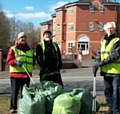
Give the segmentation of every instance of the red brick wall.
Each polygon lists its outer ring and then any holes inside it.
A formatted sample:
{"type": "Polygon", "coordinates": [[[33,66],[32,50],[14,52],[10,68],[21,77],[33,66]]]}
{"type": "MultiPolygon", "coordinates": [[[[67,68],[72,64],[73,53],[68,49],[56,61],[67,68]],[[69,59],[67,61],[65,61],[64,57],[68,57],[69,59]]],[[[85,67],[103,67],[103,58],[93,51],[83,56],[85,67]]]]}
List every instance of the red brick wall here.
{"type": "MultiPolygon", "coordinates": [[[[71,55],[72,54],[68,55],[68,42],[73,42],[73,46],[75,46],[75,54],[77,54],[78,48],[78,38],[82,35],[86,35],[89,39],[89,47],[90,49],[89,54],[84,56],[83,58],[92,58],[92,54],[97,52],[98,47],[100,46],[100,42],[103,37],[105,34],[105,32],[103,31],[98,31],[98,24],[101,23],[105,24],[107,22],[112,21],[116,22],[117,26],[120,24],[120,14],[115,11],[115,6],[113,5],[103,5],[104,7],[104,12],[102,13],[99,12],[98,8],[100,3],[101,6],[102,4],[102,0],[98,0],[99,3],[95,5],[95,9],[93,13],[89,12],[89,5],[74,5],[74,13],[69,13],[69,6],[66,7],[66,10],[60,10],[60,17],[57,16],[57,11],[56,14],[56,41],[60,43],[61,47],[61,53],[65,56],[70,57],[71,55]],[[68,30],[68,24],[70,23],[74,23],[74,30],[70,32],[68,30]],[[88,28],[90,22],[94,24],[94,31],[90,32],[88,28]],[[60,34],[57,33],[57,28],[58,24],[60,27],[60,34]],[[63,54],[63,52],[65,49],[66,54],[63,54]],[[66,22],[65,23],[65,24],[62,23],[66,22]]],[[[116,9],[119,13],[119,7],[117,4],[116,9]]],[[[91,4],[94,4],[94,1],[96,0],[91,0],[91,4]]]]}

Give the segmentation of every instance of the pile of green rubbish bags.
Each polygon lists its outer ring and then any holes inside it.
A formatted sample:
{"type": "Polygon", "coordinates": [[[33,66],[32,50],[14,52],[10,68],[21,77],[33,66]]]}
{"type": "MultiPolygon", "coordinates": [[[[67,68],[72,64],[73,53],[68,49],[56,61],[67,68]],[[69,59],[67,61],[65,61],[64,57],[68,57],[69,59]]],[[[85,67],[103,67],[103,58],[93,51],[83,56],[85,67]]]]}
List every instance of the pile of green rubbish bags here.
{"type": "MultiPolygon", "coordinates": [[[[73,91],[65,93],[63,90],[62,86],[58,84],[51,81],[45,81],[40,83],[40,87],[39,89],[34,87],[28,88],[25,84],[23,88],[22,95],[23,97],[19,99],[18,106],[18,114],[92,114],[92,103],[93,97],[91,93],[87,90],[82,88],[79,88],[73,89],[73,91]]],[[[98,102],[96,100],[96,109],[98,110],[100,106],[98,102]]]]}

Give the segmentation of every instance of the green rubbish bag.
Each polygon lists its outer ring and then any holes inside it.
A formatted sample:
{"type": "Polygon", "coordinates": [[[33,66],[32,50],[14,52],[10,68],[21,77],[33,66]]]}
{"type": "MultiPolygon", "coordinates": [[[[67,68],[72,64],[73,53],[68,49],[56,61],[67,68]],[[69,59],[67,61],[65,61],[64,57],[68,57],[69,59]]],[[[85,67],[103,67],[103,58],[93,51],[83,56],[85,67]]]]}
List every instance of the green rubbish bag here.
{"type": "Polygon", "coordinates": [[[51,114],[52,112],[54,100],[57,96],[63,93],[63,89],[61,85],[52,81],[44,81],[40,82],[41,85],[40,86],[44,91],[45,96],[46,100],[45,107],[46,105],[46,114],[51,114]]]}
{"type": "Polygon", "coordinates": [[[45,103],[45,98],[44,94],[41,94],[43,93],[39,90],[35,88],[29,88],[25,85],[23,86],[23,90],[22,92],[23,98],[19,99],[18,108],[18,114],[46,114],[45,103]]]}
{"type": "MultiPolygon", "coordinates": [[[[70,93],[73,95],[77,97],[78,97],[81,102],[81,109],[79,114],[92,114],[92,105],[93,97],[91,93],[87,90],[82,88],[75,88],[77,89],[72,89],[74,90],[70,93]]],[[[96,111],[98,111],[100,107],[100,105],[96,100],[96,111]]]]}
{"type": "Polygon", "coordinates": [[[74,96],[69,93],[65,93],[60,95],[55,99],[55,101],[54,102],[52,114],[79,114],[81,105],[81,103],[79,99],[80,98],[78,98],[74,96]]]}

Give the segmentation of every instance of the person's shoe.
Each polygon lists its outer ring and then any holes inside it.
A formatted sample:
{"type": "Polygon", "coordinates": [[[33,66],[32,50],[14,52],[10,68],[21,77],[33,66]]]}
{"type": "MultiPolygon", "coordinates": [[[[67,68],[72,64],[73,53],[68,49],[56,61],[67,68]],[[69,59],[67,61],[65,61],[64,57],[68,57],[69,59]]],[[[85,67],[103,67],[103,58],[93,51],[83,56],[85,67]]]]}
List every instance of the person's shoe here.
{"type": "Polygon", "coordinates": [[[17,111],[13,109],[10,109],[10,114],[15,113],[17,113],[17,111]]]}
{"type": "Polygon", "coordinates": [[[101,113],[104,114],[113,114],[113,111],[109,110],[107,112],[101,113]]]}

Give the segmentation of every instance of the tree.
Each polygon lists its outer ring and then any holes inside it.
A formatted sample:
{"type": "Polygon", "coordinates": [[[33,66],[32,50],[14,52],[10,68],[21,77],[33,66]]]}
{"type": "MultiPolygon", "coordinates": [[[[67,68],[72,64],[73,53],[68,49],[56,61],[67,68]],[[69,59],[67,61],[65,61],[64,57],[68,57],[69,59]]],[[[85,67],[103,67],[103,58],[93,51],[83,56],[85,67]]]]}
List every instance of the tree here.
{"type": "Polygon", "coordinates": [[[0,48],[5,49],[7,49],[9,47],[9,43],[10,31],[10,27],[9,20],[4,13],[5,12],[0,11],[0,48]]]}
{"type": "Polygon", "coordinates": [[[26,33],[28,42],[29,45],[35,42],[39,42],[40,37],[39,39],[40,34],[39,32],[39,28],[35,28],[33,23],[30,22],[26,23],[23,22],[17,19],[16,18],[15,12],[12,18],[7,18],[7,17],[3,11],[2,10],[2,5],[0,2],[0,48],[4,49],[8,49],[9,47],[15,43],[17,36],[19,32],[24,31],[26,33]]]}
{"type": "Polygon", "coordinates": [[[9,20],[11,28],[10,32],[11,30],[10,39],[11,42],[15,42],[17,35],[21,30],[22,27],[24,27],[24,25],[22,21],[16,19],[15,14],[14,17],[10,18],[9,20]]]}
{"type": "Polygon", "coordinates": [[[34,25],[30,22],[28,23],[27,23],[25,27],[26,27],[25,30],[26,33],[28,38],[27,39],[28,43],[31,44],[35,42],[38,42],[39,40],[39,29],[34,27],[34,25]]]}
{"type": "Polygon", "coordinates": [[[9,19],[11,27],[11,31],[10,40],[11,42],[15,42],[16,38],[18,34],[18,33],[24,31],[26,33],[27,37],[27,41],[29,45],[35,42],[38,42],[39,40],[39,35],[40,37],[39,32],[39,28],[35,28],[33,24],[33,23],[30,22],[26,23],[25,23],[21,21],[16,19],[15,16],[14,17],[9,19]]]}

